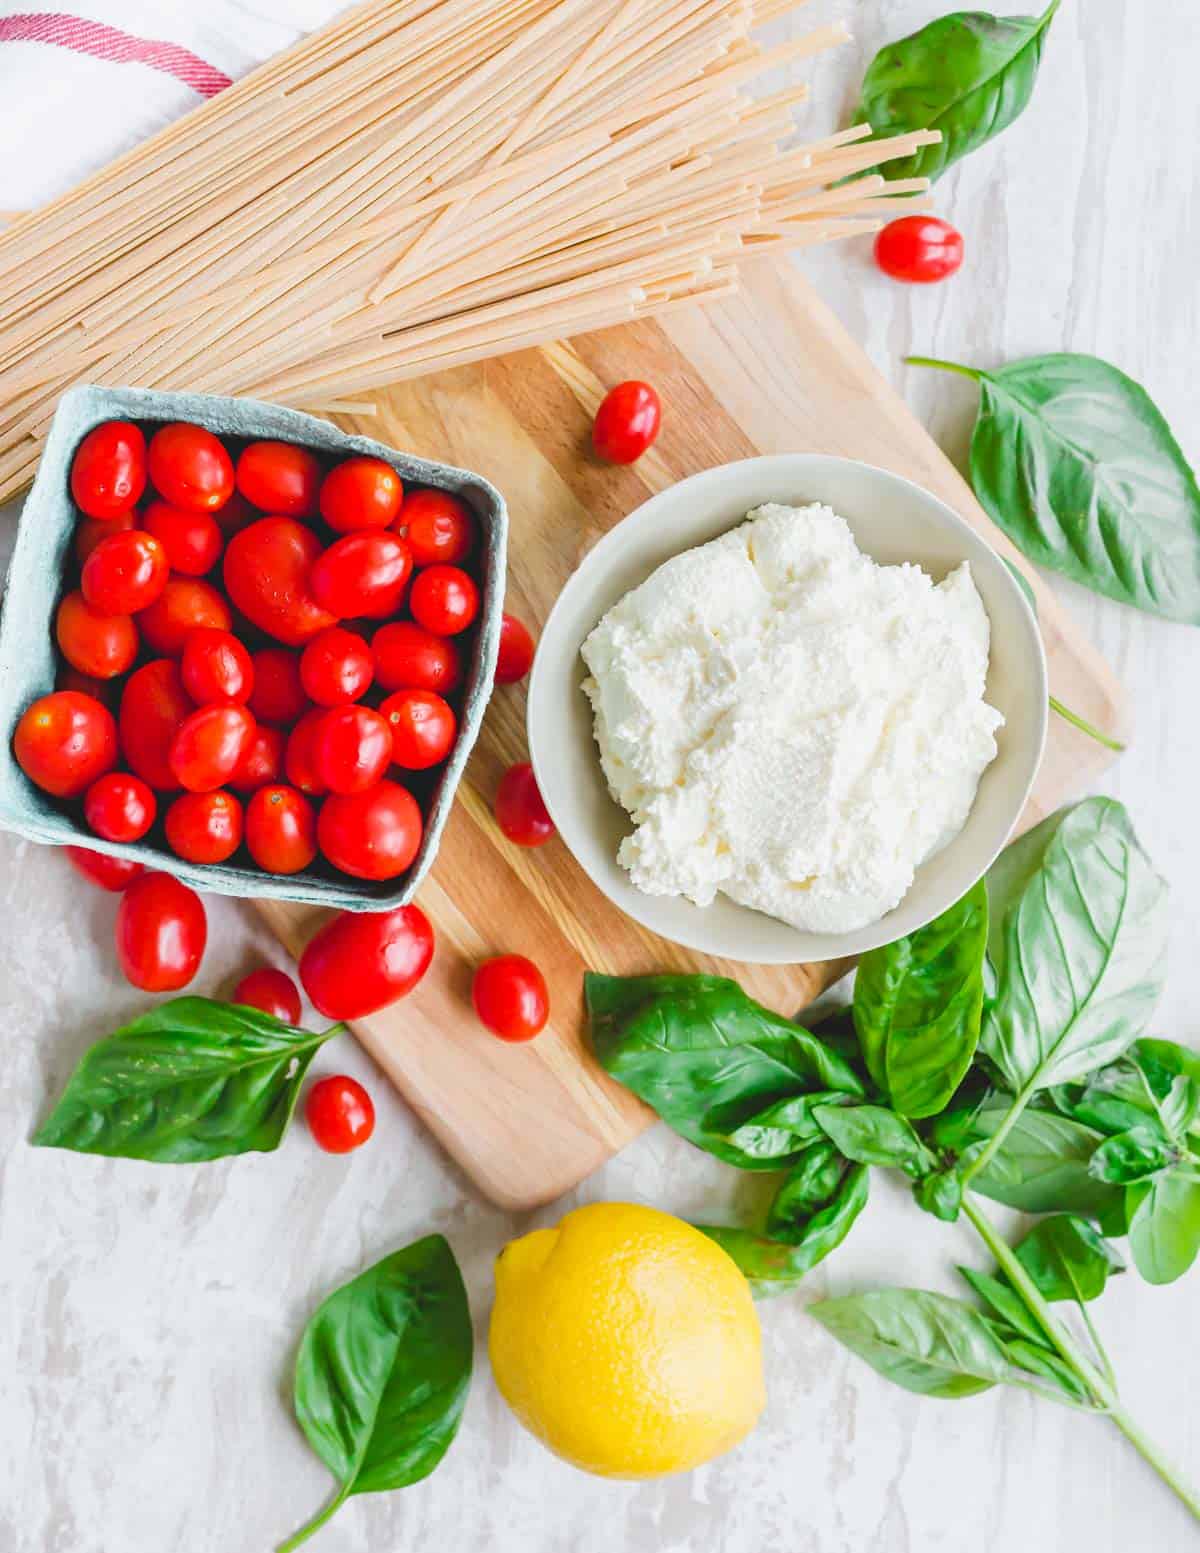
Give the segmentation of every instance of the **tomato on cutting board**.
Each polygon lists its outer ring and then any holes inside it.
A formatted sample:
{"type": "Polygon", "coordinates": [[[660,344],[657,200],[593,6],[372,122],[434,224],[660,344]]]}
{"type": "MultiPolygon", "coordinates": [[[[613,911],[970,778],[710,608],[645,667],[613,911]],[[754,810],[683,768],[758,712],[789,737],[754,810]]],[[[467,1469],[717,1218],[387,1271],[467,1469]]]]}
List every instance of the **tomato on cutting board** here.
{"type": "Polygon", "coordinates": [[[496,819],[503,834],[516,844],[528,847],[541,846],[555,835],[556,829],[543,801],[530,762],[515,764],[505,772],[497,791],[495,806],[496,819]]]}
{"type": "Polygon", "coordinates": [[[507,685],[515,683],[524,678],[531,668],[535,653],[534,639],[528,629],[520,620],[505,612],[502,618],[495,678],[496,685],[507,685]]]}
{"type": "Polygon", "coordinates": [[[662,409],[658,394],[649,384],[636,380],[628,380],[617,385],[606,394],[596,412],[592,432],[593,447],[598,456],[608,462],[621,465],[633,463],[655,442],[661,429],[662,409]]]}
{"type": "Polygon", "coordinates": [[[420,982],[434,958],[434,932],[422,909],[412,904],[379,913],[342,912],[325,922],[305,948],[299,963],[300,980],[313,1006],[328,1019],[353,1020],[374,1013],[409,994],[420,982]]]}
{"type": "Polygon", "coordinates": [[[511,954],[488,959],[477,968],[472,982],[472,999],[477,1015],[486,1028],[504,1040],[516,1043],[532,1039],[545,1027],[549,1017],[549,998],[545,979],[536,965],[524,956],[511,954]]]}

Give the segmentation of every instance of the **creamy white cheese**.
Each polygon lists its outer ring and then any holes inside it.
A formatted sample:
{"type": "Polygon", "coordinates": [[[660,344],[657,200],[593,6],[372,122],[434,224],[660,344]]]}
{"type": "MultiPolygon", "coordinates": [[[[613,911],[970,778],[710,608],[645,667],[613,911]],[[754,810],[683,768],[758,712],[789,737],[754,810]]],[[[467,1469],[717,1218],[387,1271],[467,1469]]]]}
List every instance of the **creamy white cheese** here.
{"type": "Polygon", "coordinates": [[[877,920],[905,896],[918,865],[950,840],[965,824],[982,772],[997,753],[994,734],[1004,719],[984,701],[990,625],[966,562],[938,585],[917,565],[879,566],[859,551],[845,521],[828,507],[768,505],[726,535],[671,559],[607,613],[582,646],[601,760],[611,792],[636,823],[617,854],[636,886],[653,895],[682,895],[703,906],[718,892],[809,931],[848,932],[877,920]]]}

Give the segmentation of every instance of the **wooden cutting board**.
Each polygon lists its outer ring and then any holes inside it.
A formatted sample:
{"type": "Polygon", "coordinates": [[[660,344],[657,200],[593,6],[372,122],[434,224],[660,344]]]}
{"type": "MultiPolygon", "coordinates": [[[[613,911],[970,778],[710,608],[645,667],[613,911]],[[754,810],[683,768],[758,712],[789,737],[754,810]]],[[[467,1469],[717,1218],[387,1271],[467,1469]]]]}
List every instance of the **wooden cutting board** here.
{"type": "MultiPolygon", "coordinates": [[[[343,423],[409,451],[479,470],[506,494],[511,522],[507,608],[537,628],[575,565],[595,541],[650,494],[699,469],[761,453],[814,450],[855,457],[906,475],[938,494],[1010,557],[1017,554],[986,518],[959,475],[803,279],[789,266],[762,261],[736,298],[411,382],[375,395],[379,414],[343,423]],[[591,417],[606,387],[633,376],[654,382],[667,409],[661,441],[631,469],[603,467],[587,456],[591,417]]],[[[355,1034],[446,1148],[490,1199],[509,1209],[530,1209],[569,1190],[644,1128],[652,1115],[593,1062],[583,1034],[582,972],[708,971],[734,975],[755,998],[793,1014],[848,969],[848,962],[757,968],[710,959],[670,945],[627,919],[592,886],[559,841],[528,851],[504,841],[490,814],[503,769],[526,756],[523,687],[497,688],[431,877],[418,897],[436,929],[438,949],[430,974],[410,998],[356,1025],[355,1034]],[[553,1022],[535,1042],[511,1047],[488,1035],[475,1021],[468,998],[472,966],[499,951],[526,953],[544,969],[552,994],[553,1022]]],[[[1118,733],[1124,724],[1124,694],[1105,663],[1035,579],[1053,692],[1095,725],[1118,733]]],[[[1032,824],[1093,778],[1113,755],[1052,716],[1045,759],[1022,824],[1032,824]]],[[[259,906],[280,940],[296,955],[322,918],[318,909],[264,902],[259,906]]]]}

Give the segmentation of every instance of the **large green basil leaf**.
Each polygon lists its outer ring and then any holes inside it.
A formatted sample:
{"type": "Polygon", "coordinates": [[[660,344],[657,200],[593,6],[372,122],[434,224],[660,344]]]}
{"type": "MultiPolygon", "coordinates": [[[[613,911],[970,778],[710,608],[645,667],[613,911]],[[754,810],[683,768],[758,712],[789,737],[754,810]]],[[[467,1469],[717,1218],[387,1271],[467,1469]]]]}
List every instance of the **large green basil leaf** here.
{"type": "Polygon", "coordinates": [[[862,957],[855,982],[854,1017],[865,1059],[872,1078],[900,1114],[918,1118],[936,1114],[947,1105],[971,1063],[979,1038],[984,986],[983,969],[988,929],[988,899],[982,879],[958,902],[922,929],[862,957]]]}
{"type": "Polygon", "coordinates": [[[1138,1125],[1107,1139],[1096,1151],[1089,1164],[1090,1173],[1102,1181],[1117,1184],[1127,1184],[1154,1176],[1177,1161],[1178,1156],[1159,1128],[1147,1125],[1138,1125]]]}
{"type": "Polygon", "coordinates": [[[296,1364],[294,1398],[297,1418],[312,1447],[340,1483],[334,1501],[279,1551],[293,1548],[317,1530],[350,1495],[405,1487],[426,1477],[441,1461],[458,1430],[472,1374],[473,1338],[466,1293],[455,1257],[443,1236],[430,1235],[383,1259],[329,1296],[317,1310],[304,1332],[296,1364]]]}
{"type": "Polygon", "coordinates": [[[998,17],[982,12],[959,12],[939,18],[912,35],[882,49],[867,70],[857,122],[869,122],[878,136],[932,128],[941,132],[942,142],[922,149],[914,156],[880,168],[887,178],[939,177],[949,166],[1007,128],[1022,113],[1032,95],[1048,26],[1060,2],[1053,0],[1041,17],[998,17]]]}
{"type": "Polygon", "coordinates": [[[594,1048],[601,1066],[640,1097],[684,1138],[717,1157],[747,1170],[779,1169],[780,1158],[744,1151],[733,1142],[738,1127],[775,1102],[819,1091],[836,1091],[861,1099],[864,1087],[848,1063],[805,1029],[753,1002],[733,980],[710,976],[667,975],[624,978],[586,975],[585,994],[594,1048]]]}
{"type": "Polygon", "coordinates": [[[770,1168],[783,1168],[795,1160],[806,1144],[825,1136],[813,1113],[817,1106],[844,1103],[848,1097],[836,1091],[816,1091],[811,1094],[777,1102],[756,1114],[725,1136],[725,1143],[744,1157],[771,1163],[770,1168]]]}
{"type": "Polygon", "coordinates": [[[1090,1410],[1099,1410],[1099,1405],[1072,1369],[1043,1341],[1032,1341],[1020,1337],[1002,1338],[1006,1356],[1020,1368],[1048,1382],[1061,1396],[1054,1399],[1061,1401],[1064,1397],[1070,1402],[1090,1410]]]}
{"type": "Polygon", "coordinates": [[[1200,1250],[1200,1177],[1193,1168],[1180,1167],[1127,1188],[1127,1211],[1130,1249],[1139,1274],[1151,1284],[1164,1284],[1173,1281],[1188,1271],[1200,1250]]]}
{"type": "Polygon", "coordinates": [[[778,1239],[791,1240],[803,1230],[814,1210],[827,1204],[837,1192],[847,1171],[848,1162],[823,1135],[818,1139],[806,1145],[776,1191],[768,1210],[766,1226],[768,1235],[778,1239]]]}
{"type": "MultiPolygon", "coordinates": [[[[1090,1159],[1103,1140],[1101,1133],[1052,1112],[1030,1108],[1022,1113],[985,1169],[972,1177],[971,1188],[1008,1206],[1030,1213],[1063,1211],[1097,1215],[1122,1199],[1121,1191],[1089,1174],[1090,1159]]],[[[990,1104],[973,1113],[970,1136],[974,1140],[990,1139],[1008,1116],[1008,1105],[990,1104]]]]}
{"type": "Polygon", "coordinates": [[[36,1145],[158,1162],[185,1163],[277,1148],[289,1123],[309,1063],[319,1046],[345,1027],[337,1024],[319,1035],[295,1028],[253,1008],[196,997],[181,997],[160,1005],[91,1047],[78,1065],[56,1107],[33,1137],[36,1145]]]}
{"type": "Polygon", "coordinates": [[[819,1106],[813,1112],[816,1122],[843,1156],[863,1164],[899,1168],[915,1179],[934,1170],[936,1159],[904,1118],[883,1107],[862,1105],[849,1107],[819,1106]]]}
{"type": "Polygon", "coordinates": [[[1016,1254],[1044,1298],[1050,1301],[1072,1300],[1091,1301],[1103,1292],[1110,1274],[1123,1272],[1125,1264],[1093,1226],[1084,1219],[1073,1215],[1061,1214],[1041,1220],[1016,1248],[1016,1254]]]}
{"type": "Polygon", "coordinates": [[[986,1302],[1007,1327],[1034,1343],[1041,1344],[1045,1338],[1043,1333],[1022,1299],[1010,1285],[999,1278],[960,1265],[957,1270],[978,1296],[986,1302]]]}
{"type": "Polygon", "coordinates": [[[945,1222],[957,1222],[962,1204],[962,1180],[957,1166],[951,1166],[928,1173],[916,1180],[912,1188],[913,1197],[919,1208],[945,1222]]]}
{"type": "Polygon", "coordinates": [[[1012,1090],[1029,1093],[1073,1080],[1116,1058],[1139,1036],[1160,993],[1165,973],[1168,891],[1140,847],[1123,806],[1114,800],[1093,797],[1051,817],[1003,852],[987,876],[991,913],[989,952],[995,973],[995,991],[984,1013],[980,1046],[1012,1090]]]}

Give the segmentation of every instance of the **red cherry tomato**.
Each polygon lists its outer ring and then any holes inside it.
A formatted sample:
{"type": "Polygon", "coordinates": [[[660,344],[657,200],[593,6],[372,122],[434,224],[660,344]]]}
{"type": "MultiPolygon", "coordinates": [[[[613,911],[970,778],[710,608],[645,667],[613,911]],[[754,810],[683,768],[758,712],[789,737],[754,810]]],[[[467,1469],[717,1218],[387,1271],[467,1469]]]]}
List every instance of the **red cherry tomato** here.
{"type": "Polygon", "coordinates": [[[298,965],[301,982],[311,1002],[324,1017],[336,1020],[352,1020],[372,1014],[412,992],[427,971],[434,953],[434,932],[424,912],[411,904],[381,913],[341,913],[324,923],[306,947],[298,965]]]}
{"type": "Polygon", "coordinates": [[[175,799],[166,810],[165,831],[168,844],[177,856],[197,864],[218,864],[229,858],[241,843],[243,832],[243,809],[238,797],[222,791],[188,792],[175,799]]]}
{"type": "Polygon", "coordinates": [[[395,525],[396,531],[407,538],[415,565],[422,567],[438,563],[460,565],[473,552],[476,536],[476,521],[469,507],[462,500],[441,490],[423,489],[407,493],[399,519],[395,525]]]}
{"type": "Polygon", "coordinates": [[[157,801],[151,788],[141,778],[126,772],[110,772],[99,778],[88,788],[84,801],[84,815],[89,828],[100,837],[113,842],[132,843],[144,836],[154,822],[157,811],[157,801]]]}
{"type": "Polygon", "coordinates": [[[190,511],[212,512],[226,503],[234,488],[233,465],[227,450],[214,434],[198,426],[185,423],[172,423],[160,427],[151,438],[147,458],[149,480],[158,495],[171,505],[190,511]]]}
{"type": "Polygon", "coordinates": [[[319,706],[330,707],[357,701],[370,686],[374,672],[374,663],[370,648],[362,636],[340,627],[329,627],[309,642],[300,658],[300,680],[308,697],[319,706]]]}
{"type": "Polygon", "coordinates": [[[318,604],[339,618],[386,618],[398,612],[412,571],[412,557],[405,541],[390,533],[370,530],[346,535],[318,556],[309,578],[310,591],[318,604]]]}
{"type": "Polygon", "coordinates": [[[393,738],[391,728],[382,714],[356,704],[331,709],[314,721],[313,744],[313,763],[318,780],[323,788],[338,794],[364,792],[382,779],[393,758],[393,738]]]}
{"type": "Polygon", "coordinates": [[[436,692],[421,690],[402,690],[392,694],[381,703],[379,710],[391,729],[393,762],[405,770],[425,770],[437,765],[447,757],[453,747],[457,733],[457,723],[453,710],[436,692]]]}
{"type": "Polygon", "coordinates": [[[103,520],[120,518],[141,499],[146,484],[147,466],[145,438],[135,423],[110,421],[97,426],[82,439],[73,458],[70,480],[72,497],[76,504],[88,517],[103,520]]]}
{"type": "Polygon", "coordinates": [[[929,215],[911,215],[892,221],[879,232],[875,241],[875,256],[878,267],[892,278],[911,283],[932,283],[946,278],[958,270],[963,261],[964,247],[961,234],[948,223],[929,215]]]}
{"type": "Polygon", "coordinates": [[[140,611],[136,623],[143,640],[151,651],[167,656],[180,657],[188,634],[197,627],[208,627],[228,632],[232,625],[232,615],[224,598],[210,583],[197,578],[171,577],[159,597],[147,608],[140,611]]]}
{"type": "Polygon", "coordinates": [[[255,1008],[289,1025],[296,1026],[300,1024],[302,1010],[299,992],[293,980],[283,972],[273,967],[262,967],[246,975],[235,987],[230,1001],[235,1004],[255,1008]]]}
{"type": "Polygon", "coordinates": [[[617,385],[607,393],[596,413],[592,433],[593,448],[599,457],[613,464],[630,464],[642,456],[658,437],[661,426],[662,407],[658,394],[649,384],[630,379],[617,385]]]}
{"type": "Polygon", "coordinates": [[[333,866],[355,877],[372,880],[392,879],[409,868],[420,846],[423,827],[419,806],[406,788],[391,780],[383,780],[365,792],[331,796],[325,800],[318,818],[317,838],[321,851],[333,866]]]}
{"type": "Polygon", "coordinates": [[[102,539],[133,529],[139,521],[139,515],[131,510],[108,520],[81,518],[75,529],[74,550],[76,560],[82,568],[89,556],[102,539]]]}
{"type": "Polygon", "coordinates": [[[284,773],[286,737],[281,730],[267,725],[259,724],[241,760],[229,779],[229,786],[241,793],[250,793],[263,786],[281,781],[284,773]]]}
{"type": "Polygon", "coordinates": [[[287,646],[302,646],[319,632],[335,623],[334,617],[315,602],[308,590],[308,577],[322,547],[316,532],[290,517],[265,517],[236,533],[228,542],[222,566],[226,590],[232,603],[252,623],[287,646]]]}
{"type": "Polygon", "coordinates": [[[532,767],[529,763],[520,763],[509,768],[502,779],[497,792],[495,806],[496,819],[503,834],[518,845],[532,847],[542,845],[554,836],[555,828],[537,786],[532,767]]]}
{"type": "Polygon", "coordinates": [[[185,639],[180,668],[185,689],[198,705],[221,701],[244,703],[249,699],[254,684],[254,671],[250,653],[232,633],[208,627],[199,627],[192,630],[185,639]]]}
{"type": "Polygon", "coordinates": [[[92,551],[83,566],[81,576],[81,590],[89,605],[98,612],[109,616],[129,615],[148,606],[162,593],[169,576],[168,559],[164,548],[154,536],[144,530],[130,529],[101,540],[92,551]]]}
{"type": "Polygon", "coordinates": [[[305,1115],[313,1139],[323,1151],[338,1154],[350,1152],[365,1143],[373,1133],[375,1116],[373,1104],[367,1091],[356,1081],[348,1076],[338,1075],[322,1079],[312,1086],[306,1098],[305,1115]]]}
{"type": "Polygon", "coordinates": [[[475,583],[467,573],[454,566],[434,565],[418,574],[412,586],[409,599],[409,609],[417,623],[440,637],[457,635],[469,627],[477,616],[479,605],[479,594],[475,583]]]}
{"type": "Polygon", "coordinates": [[[298,652],[283,648],[266,648],[252,655],[253,685],[248,705],[258,720],[271,723],[289,725],[299,718],[309,703],[299,673],[300,656],[298,652]]]}
{"type": "Polygon", "coordinates": [[[66,594],[60,602],[56,617],[55,631],[58,648],[72,667],[95,678],[109,679],[126,672],[132,665],[138,652],[138,632],[131,617],[125,614],[113,615],[102,613],[89,604],[79,589],[66,594]]]}
{"type": "Polygon", "coordinates": [[[535,649],[534,639],[525,624],[506,612],[502,617],[495,681],[498,685],[507,685],[517,682],[528,673],[533,661],[535,649]]]}
{"type": "Polygon", "coordinates": [[[522,1042],[533,1038],[545,1027],[549,1016],[549,999],[545,978],[534,963],[521,955],[504,955],[486,961],[477,968],[472,982],[472,999],[477,1015],[486,1028],[506,1041],[522,1042]]]}
{"type": "Polygon", "coordinates": [[[122,896],[117,915],[115,932],[117,955],[124,975],[135,986],[147,992],[176,991],[190,983],[198,968],[206,945],[207,927],[205,908],[197,893],[163,872],[146,872],[132,882],[122,896]]]}
{"type": "Polygon", "coordinates": [[[280,441],[262,441],[249,444],[240,455],[236,469],[236,485],[239,492],[256,507],[273,514],[305,518],[315,517],[323,473],[321,461],[304,447],[280,441]]]}
{"type": "Polygon", "coordinates": [[[410,621],[387,624],[374,633],[371,644],[376,666],[376,680],[385,690],[424,689],[446,694],[456,688],[463,678],[462,652],[459,645],[451,639],[435,635],[410,621]]]}
{"type": "Polygon", "coordinates": [[[294,788],[282,783],[259,788],[248,802],[245,817],[245,839],[248,850],[256,863],[268,873],[289,875],[300,872],[311,864],[317,854],[316,823],[313,807],[307,798],[294,788]]]}
{"type": "Polygon", "coordinates": [[[77,691],[99,701],[115,714],[120,700],[122,683],[119,679],[101,680],[80,672],[65,662],[58,664],[55,689],[77,691]]]}
{"type": "Polygon", "coordinates": [[[243,528],[258,520],[263,514],[235,489],[223,505],[213,511],[212,515],[220,530],[224,541],[243,528]]]}
{"type": "Polygon", "coordinates": [[[75,691],[55,691],[34,701],[21,716],[14,731],[13,746],[15,756],[24,774],[42,790],[61,798],[76,798],[117,763],[117,730],[112,714],[102,703],[75,691]]]}
{"type": "Polygon", "coordinates": [[[132,882],[147,872],[143,864],[76,846],[68,845],[63,848],[69,860],[78,873],[90,882],[107,891],[114,892],[124,891],[132,882]]]}
{"type": "Polygon", "coordinates": [[[385,528],[393,523],[400,511],[404,496],[401,478],[390,465],[374,457],[353,457],[336,466],[325,478],[320,490],[319,505],[321,515],[330,528],[343,533],[369,528],[385,528]]]}
{"type": "Polygon", "coordinates": [[[323,796],[328,790],[316,767],[316,733],[328,709],[321,707],[314,707],[300,718],[288,735],[285,753],[285,772],[288,782],[310,797],[323,796]]]}
{"type": "Polygon", "coordinates": [[[193,793],[211,792],[230,779],[248,749],[256,727],[252,714],[242,705],[218,703],[202,707],[188,716],[178,729],[170,746],[168,760],[178,784],[193,793]]]}
{"type": "Polygon", "coordinates": [[[184,689],[178,665],[170,659],[158,659],[137,669],[127,680],[122,694],[119,713],[120,744],[125,763],[151,787],[160,791],[172,791],[179,786],[167,758],[176,734],[195,707],[184,689]]]}
{"type": "Polygon", "coordinates": [[[179,574],[199,577],[212,570],[220,556],[224,541],[222,530],[215,517],[206,512],[189,511],[174,507],[163,501],[153,501],[146,509],[141,519],[142,527],[158,540],[166,554],[171,570],[179,574]]]}

